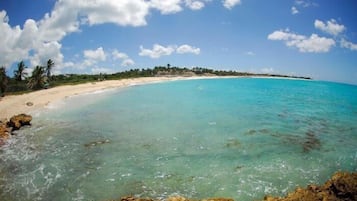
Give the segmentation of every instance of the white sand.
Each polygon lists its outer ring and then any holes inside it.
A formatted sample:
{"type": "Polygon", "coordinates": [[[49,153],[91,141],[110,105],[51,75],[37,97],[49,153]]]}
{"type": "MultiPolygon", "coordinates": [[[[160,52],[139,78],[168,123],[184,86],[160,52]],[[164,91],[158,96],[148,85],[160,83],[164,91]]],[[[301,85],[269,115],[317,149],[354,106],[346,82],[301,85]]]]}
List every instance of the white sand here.
{"type": "MultiPolygon", "coordinates": [[[[45,107],[54,102],[59,101],[72,96],[98,91],[112,88],[116,88],[140,84],[151,83],[156,82],[176,80],[189,79],[196,79],[200,77],[144,77],[144,78],[127,79],[106,81],[88,83],[84,84],[74,85],[61,86],[48,89],[45,89],[25,94],[19,95],[12,95],[3,97],[0,101],[0,119],[8,118],[8,119],[15,115],[23,113],[32,114],[36,111],[45,107]],[[28,106],[27,103],[32,103],[32,106],[28,106]]],[[[206,77],[202,77],[200,78],[208,78],[206,77]]]]}

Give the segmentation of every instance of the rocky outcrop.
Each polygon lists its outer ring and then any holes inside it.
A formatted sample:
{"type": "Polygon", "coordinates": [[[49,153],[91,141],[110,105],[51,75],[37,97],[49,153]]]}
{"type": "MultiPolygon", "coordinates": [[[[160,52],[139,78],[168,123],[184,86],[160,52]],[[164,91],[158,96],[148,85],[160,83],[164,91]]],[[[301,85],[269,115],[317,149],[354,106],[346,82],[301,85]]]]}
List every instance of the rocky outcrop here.
{"type": "MultiPolygon", "coordinates": [[[[264,201],[357,201],[357,172],[350,173],[346,172],[338,172],[333,175],[331,179],[327,181],[324,185],[320,186],[316,185],[310,185],[305,188],[297,188],[294,192],[290,193],[285,197],[279,197],[265,196],[264,201]]],[[[235,201],[230,198],[212,198],[199,200],[191,199],[179,196],[174,196],[166,199],[165,201],[235,201]]],[[[110,201],[157,201],[150,198],[139,198],[132,196],[128,196],[115,200],[107,200],[110,201]]]]}
{"type": "Polygon", "coordinates": [[[7,119],[0,120],[0,146],[4,145],[5,141],[9,138],[14,130],[17,130],[26,125],[30,125],[31,119],[32,121],[32,116],[24,114],[19,114],[21,115],[16,115],[12,117],[11,117],[10,121],[5,120],[7,119]]]}
{"type": "Polygon", "coordinates": [[[342,172],[338,172],[333,175],[331,179],[327,181],[324,185],[320,186],[314,185],[310,185],[305,188],[297,188],[294,192],[290,193],[285,197],[278,197],[266,196],[263,201],[301,201],[299,200],[308,201],[319,201],[317,200],[326,201],[357,201],[357,172],[352,173],[342,172]]]}
{"type": "Polygon", "coordinates": [[[32,121],[32,117],[31,115],[23,114],[18,114],[20,115],[16,115],[10,118],[10,121],[8,123],[8,127],[12,127],[12,130],[17,130],[21,128],[21,127],[26,125],[30,125],[31,119],[32,121]]]}
{"type": "Polygon", "coordinates": [[[7,121],[5,118],[4,120],[0,120],[0,139],[5,139],[9,138],[10,134],[12,129],[7,126],[7,121]]]}

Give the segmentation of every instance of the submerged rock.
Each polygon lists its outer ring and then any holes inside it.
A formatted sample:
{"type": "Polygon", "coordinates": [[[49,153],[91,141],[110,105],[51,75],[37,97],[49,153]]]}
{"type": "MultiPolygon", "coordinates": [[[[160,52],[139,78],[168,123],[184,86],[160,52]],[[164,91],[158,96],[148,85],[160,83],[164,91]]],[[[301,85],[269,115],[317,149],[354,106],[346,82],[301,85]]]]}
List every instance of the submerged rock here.
{"type": "Polygon", "coordinates": [[[305,139],[302,145],[303,147],[303,152],[310,152],[311,150],[318,149],[321,147],[321,143],[319,139],[316,136],[314,132],[310,131],[307,131],[305,135],[305,139]]]}
{"type": "Polygon", "coordinates": [[[89,143],[84,144],[85,147],[93,147],[98,145],[107,144],[105,143],[109,143],[111,142],[107,139],[105,140],[94,141],[89,143]]]}
{"type": "Polygon", "coordinates": [[[32,119],[32,117],[31,115],[23,114],[18,114],[20,115],[16,115],[10,118],[10,121],[6,124],[8,124],[8,127],[12,127],[12,130],[17,130],[21,128],[23,126],[27,125],[31,125],[30,123],[32,119]]]}
{"type": "Polygon", "coordinates": [[[226,144],[225,146],[228,148],[240,148],[241,146],[241,144],[239,140],[237,139],[229,139],[226,144]]]}

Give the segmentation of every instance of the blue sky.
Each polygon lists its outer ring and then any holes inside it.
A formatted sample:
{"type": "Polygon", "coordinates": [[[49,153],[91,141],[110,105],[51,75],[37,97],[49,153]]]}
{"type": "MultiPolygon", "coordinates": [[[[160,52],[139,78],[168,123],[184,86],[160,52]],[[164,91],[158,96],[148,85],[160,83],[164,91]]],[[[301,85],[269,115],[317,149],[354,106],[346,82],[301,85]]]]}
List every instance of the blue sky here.
{"type": "Polygon", "coordinates": [[[121,71],[133,68],[151,68],[158,65],[165,65],[169,63],[173,66],[190,67],[197,66],[218,69],[233,70],[260,73],[272,73],[307,76],[320,80],[329,80],[357,84],[357,2],[353,0],[196,0],[88,0],[84,1],[62,0],[0,0],[0,65],[5,65],[10,76],[19,61],[24,60],[29,67],[29,71],[36,65],[43,65],[50,58],[56,62],[55,73],[108,73],[121,71]]]}

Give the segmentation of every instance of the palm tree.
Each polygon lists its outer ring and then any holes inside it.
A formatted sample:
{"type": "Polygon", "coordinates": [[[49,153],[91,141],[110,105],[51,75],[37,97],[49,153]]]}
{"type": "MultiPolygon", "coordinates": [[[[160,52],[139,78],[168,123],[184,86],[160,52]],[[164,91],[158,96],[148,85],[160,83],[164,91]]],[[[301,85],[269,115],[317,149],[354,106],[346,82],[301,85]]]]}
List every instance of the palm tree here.
{"type": "Polygon", "coordinates": [[[7,86],[8,82],[8,78],[6,74],[6,70],[5,67],[1,67],[0,70],[0,94],[2,98],[5,94],[5,93],[7,86]]]}
{"type": "Polygon", "coordinates": [[[40,89],[44,87],[47,81],[47,78],[45,74],[45,67],[40,66],[36,66],[34,70],[32,71],[32,75],[29,80],[28,85],[29,88],[34,89],[40,89]]]}
{"type": "Polygon", "coordinates": [[[27,76],[27,72],[25,72],[25,70],[27,67],[23,61],[19,62],[17,66],[17,70],[14,71],[14,76],[17,81],[22,81],[22,78],[26,76],[27,76]]]}
{"type": "Polygon", "coordinates": [[[45,69],[47,77],[49,80],[51,77],[51,71],[53,67],[55,64],[50,58],[47,62],[46,71],[45,69]]]}

